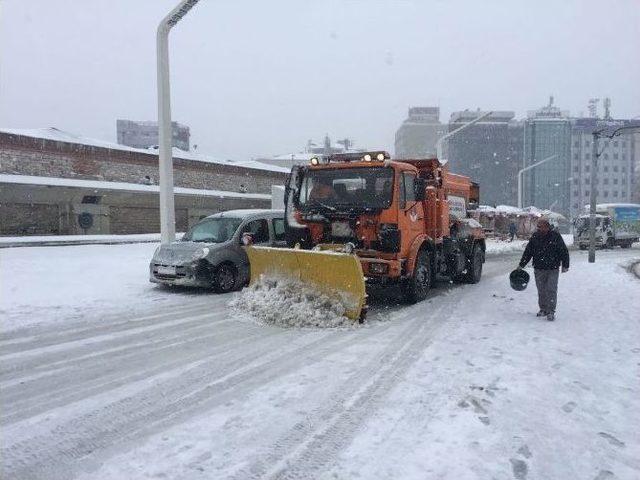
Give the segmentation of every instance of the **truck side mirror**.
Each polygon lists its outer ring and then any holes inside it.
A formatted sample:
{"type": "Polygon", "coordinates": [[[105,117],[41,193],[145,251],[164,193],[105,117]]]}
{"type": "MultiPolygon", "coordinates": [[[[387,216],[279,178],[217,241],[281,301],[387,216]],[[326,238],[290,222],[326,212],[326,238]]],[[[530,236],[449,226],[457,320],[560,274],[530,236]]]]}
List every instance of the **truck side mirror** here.
{"type": "Polygon", "coordinates": [[[414,189],[415,197],[416,201],[424,201],[426,197],[426,180],[422,178],[416,178],[414,182],[414,189]]]}

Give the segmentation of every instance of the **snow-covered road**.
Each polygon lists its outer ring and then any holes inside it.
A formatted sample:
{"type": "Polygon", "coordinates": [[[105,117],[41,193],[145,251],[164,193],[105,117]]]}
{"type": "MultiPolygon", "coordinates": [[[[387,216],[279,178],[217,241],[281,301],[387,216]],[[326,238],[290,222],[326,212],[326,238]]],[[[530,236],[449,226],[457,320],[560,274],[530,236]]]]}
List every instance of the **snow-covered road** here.
{"type": "MultiPolygon", "coordinates": [[[[640,395],[638,367],[640,363],[640,282],[627,271],[640,250],[598,252],[598,264],[588,265],[584,252],[572,252],[572,270],[561,278],[558,321],[552,324],[535,318],[535,288],[517,294],[509,289],[506,277],[518,256],[489,257],[480,285],[441,285],[428,301],[409,307],[373,300],[368,322],[363,328],[332,330],[288,330],[256,324],[228,309],[229,296],[176,293],[132,284],[122,304],[110,306],[107,295],[92,304],[97,310],[73,309],[72,299],[60,310],[77,316],[28,325],[17,300],[2,309],[18,328],[4,328],[0,340],[0,410],[2,478],[20,479],[265,478],[356,478],[637,479],[640,475],[640,395]]],[[[48,299],[39,312],[45,316],[48,299]]]]}

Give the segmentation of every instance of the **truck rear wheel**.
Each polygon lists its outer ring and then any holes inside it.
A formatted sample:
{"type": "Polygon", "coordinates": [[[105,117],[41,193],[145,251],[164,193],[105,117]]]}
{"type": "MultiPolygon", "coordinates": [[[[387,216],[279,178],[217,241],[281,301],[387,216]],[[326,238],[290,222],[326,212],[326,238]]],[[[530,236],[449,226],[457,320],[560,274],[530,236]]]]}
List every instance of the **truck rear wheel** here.
{"type": "Polygon", "coordinates": [[[405,301],[412,304],[424,300],[427,296],[431,287],[432,276],[430,259],[426,251],[422,250],[418,254],[415,267],[410,278],[404,281],[401,286],[403,290],[402,294],[405,301]]]}
{"type": "Polygon", "coordinates": [[[468,262],[467,272],[465,274],[463,278],[465,283],[474,284],[479,283],[482,274],[483,262],[483,253],[480,247],[477,244],[473,249],[472,254],[468,262]]]}

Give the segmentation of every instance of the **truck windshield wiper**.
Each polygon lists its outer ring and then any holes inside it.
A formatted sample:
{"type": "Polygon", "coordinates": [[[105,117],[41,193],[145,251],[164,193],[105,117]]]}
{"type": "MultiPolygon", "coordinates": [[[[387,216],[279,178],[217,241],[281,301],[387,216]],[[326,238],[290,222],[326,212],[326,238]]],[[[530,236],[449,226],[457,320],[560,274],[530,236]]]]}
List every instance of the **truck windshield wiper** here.
{"type": "Polygon", "coordinates": [[[333,207],[317,200],[311,200],[312,204],[320,206],[330,211],[334,211],[337,209],[333,207]]]}

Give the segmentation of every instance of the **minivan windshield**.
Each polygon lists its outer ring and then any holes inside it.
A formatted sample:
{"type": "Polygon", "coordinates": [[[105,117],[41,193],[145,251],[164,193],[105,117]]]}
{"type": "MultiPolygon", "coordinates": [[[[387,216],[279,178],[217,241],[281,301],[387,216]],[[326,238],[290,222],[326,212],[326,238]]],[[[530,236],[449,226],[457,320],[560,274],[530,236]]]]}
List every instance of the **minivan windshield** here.
{"type": "Polygon", "coordinates": [[[317,208],[327,210],[337,210],[351,207],[373,209],[387,208],[391,205],[393,186],[393,169],[388,167],[357,167],[351,168],[305,170],[298,199],[299,208],[310,210],[317,208]]]}
{"type": "Polygon", "coordinates": [[[236,218],[213,218],[209,219],[205,219],[195,225],[183,236],[182,241],[202,242],[211,243],[220,243],[225,242],[232,238],[235,232],[242,222],[242,219],[236,218]]]}

